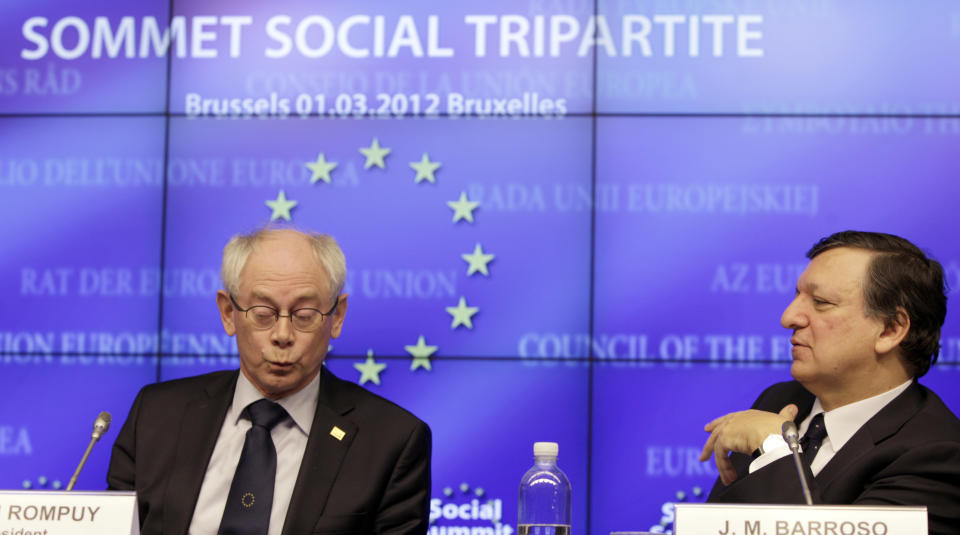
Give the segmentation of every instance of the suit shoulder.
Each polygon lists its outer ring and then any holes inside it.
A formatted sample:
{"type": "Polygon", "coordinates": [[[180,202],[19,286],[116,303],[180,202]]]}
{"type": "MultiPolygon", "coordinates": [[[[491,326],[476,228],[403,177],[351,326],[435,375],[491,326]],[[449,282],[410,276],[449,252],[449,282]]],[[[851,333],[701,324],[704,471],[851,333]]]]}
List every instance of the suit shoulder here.
{"type": "Polygon", "coordinates": [[[942,400],[937,394],[925,386],[919,385],[923,402],[918,417],[911,422],[931,431],[935,430],[949,440],[960,441],[960,420],[942,400]]]}
{"type": "Polygon", "coordinates": [[[336,391],[336,396],[342,400],[351,403],[359,413],[366,415],[375,415],[380,418],[399,424],[404,424],[413,426],[426,424],[410,411],[393,402],[354,383],[340,379],[324,368],[324,380],[320,389],[329,388],[336,391]]]}
{"type": "Polygon", "coordinates": [[[754,409],[778,412],[787,404],[801,402],[807,398],[812,399],[813,395],[808,391],[797,381],[786,381],[773,384],[765,389],[758,397],[753,406],[754,409]]]}
{"type": "Polygon", "coordinates": [[[211,387],[230,385],[235,382],[238,371],[218,371],[200,375],[153,383],[142,387],[139,396],[146,399],[155,398],[167,398],[172,396],[188,398],[200,393],[211,387]]]}

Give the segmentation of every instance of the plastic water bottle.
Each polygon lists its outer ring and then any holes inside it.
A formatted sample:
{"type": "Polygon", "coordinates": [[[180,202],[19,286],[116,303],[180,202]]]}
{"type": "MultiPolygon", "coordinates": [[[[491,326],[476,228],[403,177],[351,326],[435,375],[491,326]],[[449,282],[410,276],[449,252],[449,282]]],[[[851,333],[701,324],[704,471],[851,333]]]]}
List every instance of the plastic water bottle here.
{"type": "Polygon", "coordinates": [[[536,442],[534,446],[535,463],[522,478],[519,488],[518,519],[518,535],[569,535],[571,531],[571,515],[570,511],[571,487],[566,475],[557,467],[558,444],[553,442],[536,442]]]}

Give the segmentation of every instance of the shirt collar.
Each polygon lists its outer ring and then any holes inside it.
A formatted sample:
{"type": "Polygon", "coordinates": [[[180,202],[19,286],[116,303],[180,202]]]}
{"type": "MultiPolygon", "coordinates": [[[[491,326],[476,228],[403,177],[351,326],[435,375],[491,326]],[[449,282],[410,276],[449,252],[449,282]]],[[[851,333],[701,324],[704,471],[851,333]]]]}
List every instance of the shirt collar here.
{"type": "Polygon", "coordinates": [[[801,424],[799,432],[801,437],[805,433],[813,417],[820,413],[824,413],[824,425],[833,448],[837,451],[869,420],[906,389],[914,381],[912,379],[886,392],[825,412],[818,397],[815,401],[810,413],[801,424]]]}
{"type": "MultiPolygon", "coordinates": [[[[309,436],[317,405],[319,394],[319,384],[320,372],[305,387],[294,393],[278,400],[273,400],[282,406],[287,412],[293,422],[305,435],[309,436]]],[[[228,410],[227,417],[228,421],[235,423],[239,421],[244,408],[249,404],[265,397],[247,378],[242,371],[240,371],[231,406],[228,410]]]]}

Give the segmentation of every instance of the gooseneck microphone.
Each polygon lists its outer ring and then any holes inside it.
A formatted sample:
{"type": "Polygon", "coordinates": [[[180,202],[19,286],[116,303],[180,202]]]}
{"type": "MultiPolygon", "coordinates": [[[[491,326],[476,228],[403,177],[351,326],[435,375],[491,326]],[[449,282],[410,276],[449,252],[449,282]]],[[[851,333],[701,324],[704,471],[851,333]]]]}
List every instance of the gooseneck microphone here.
{"type": "Polygon", "coordinates": [[[808,484],[801,460],[799,454],[799,438],[797,428],[793,421],[787,421],[782,424],[782,436],[787,443],[792,453],[797,473],[801,484],[803,495],[807,505],[813,505],[813,503],[808,484]]]}
{"type": "Polygon", "coordinates": [[[91,436],[91,440],[75,472],[69,481],[65,491],[70,491],[74,486],[78,477],[81,472],[94,445],[106,432],[109,428],[111,421],[111,415],[107,412],[101,412],[96,419],[93,426],[93,431],[91,436]]]}

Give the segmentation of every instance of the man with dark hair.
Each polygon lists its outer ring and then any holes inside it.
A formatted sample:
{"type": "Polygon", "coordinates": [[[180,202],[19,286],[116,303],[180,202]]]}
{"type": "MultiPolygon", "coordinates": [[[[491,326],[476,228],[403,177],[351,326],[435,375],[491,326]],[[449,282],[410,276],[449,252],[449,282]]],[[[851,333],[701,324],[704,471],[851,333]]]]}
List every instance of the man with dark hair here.
{"type": "Polygon", "coordinates": [[[946,296],[944,292],[943,269],[937,261],[927,258],[920,249],[905,239],[889,234],[846,231],[839,232],[821,240],[808,251],[807,257],[811,259],[828,250],[845,247],[867,250],[876,253],[869,265],[864,283],[863,295],[867,314],[888,323],[899,321],[900,310],[905,312],[910,322],[910,328],[900,345],[904,357],[912,370],[914,379],[923,376],[936,361],[940,347],[940,330],[946,315],[946,296]]]}
{"type": "Polygon", "coordinates": [[[761,503],[804,503],[792,458],[780,432],[783,421],[796,421],[801,438],[803,464],[815,504],[927,505],[930,534],[955,533],[960,523],[960,421],[933,392],[916,382],[936,360],[946,308],[942,266],[905,239],[888,234],[846,231],[822,239],[806,254],[811,261],[798,280],[795,298],[782,314],[781,325],[793,331],[791,373],[796,381],[775,384],[764,391],[750,410],[723,415],[704,427],[711,434],[702,450],[701,461],[714,454],[720,477],[709,497],[709,502],[761,503]]]}
{"type": "Polygon", "coordinates": [[[272,228],[233,237],[224,249],[222,271],[224,287],[215,297],[226,334],[236,336],[241,368],[149,385],[141,390],[114,445],[107,479],[110,489],[136,490],[143,535],[295,535],[317,533],[424,534],[428,527],[431,434],[426,424],[405,410],[355,384],[340,380],[322,366],[330,340],[340,334],[347,306],[347,295],[342,293],[346,272],[344,255],[331,236],[272,228]]]}

